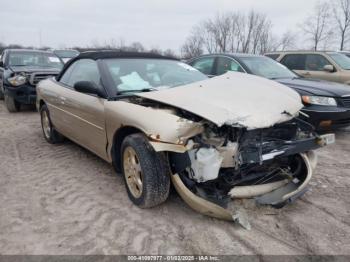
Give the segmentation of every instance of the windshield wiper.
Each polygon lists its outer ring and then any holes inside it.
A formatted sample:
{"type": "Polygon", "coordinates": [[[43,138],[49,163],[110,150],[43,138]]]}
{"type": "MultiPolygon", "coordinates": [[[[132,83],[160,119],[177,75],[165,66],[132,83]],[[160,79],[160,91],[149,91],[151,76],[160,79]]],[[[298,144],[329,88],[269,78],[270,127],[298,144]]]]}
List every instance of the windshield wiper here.
{"type": "Polygon", "coordinates": [[[118,92],[116,96],[112,97],[111,97],[107,100],[112,101],[116,101],[116,100],[132,96],[136,95],[133,93],[142,92],[149,92],[158,90],[155,88],[146,88],[144,89],[126,90],[122,90],[118,92]],[[132,94],[127,94],[127,93],[131,93],[132,94]]]}
{"type": "Polygon", "coordinates": [[[289,77],[285,76],[287,77],[273,77],[268,79],[273,80],[288,79],[293,79],[291,80],[296,79],[300,77],[289,77]]]}
{"type": "Polygon", "coordinates": [[[147,88],[143,89],[138,89],[128,90],[124,90],[118,91],[118,95],[128,93],[144,92],[148,92],[155,91],[158,89],[152,88],[147,88]]]}

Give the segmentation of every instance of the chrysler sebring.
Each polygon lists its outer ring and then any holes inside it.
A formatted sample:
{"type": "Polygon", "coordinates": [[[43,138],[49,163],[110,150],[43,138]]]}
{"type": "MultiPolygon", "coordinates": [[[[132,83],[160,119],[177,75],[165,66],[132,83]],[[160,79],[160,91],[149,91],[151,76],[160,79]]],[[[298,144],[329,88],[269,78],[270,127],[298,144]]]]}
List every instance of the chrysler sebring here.
{"type": "Polygon", "coordinates": [[[303,106],[297,92],[276,82],[256,76],[231,72],[211,79],[192,67],[175,59],[147,53],[129,53],[107,51],[82,53],[67,63],[59,76],[40,82],[37,89],[37,107],[40,112],[44,137],[50,143],[59,143],[66,137],[83,146],[111,164],[124,176],[128,196],[134,204],[142,208],[150,208],[167,200],[171,181],[185,202],[198,211],[207,215],[228,220],[237,220],[237,210],[230,204],[232,199],[248,198],[255,199],[257,203],[280,207],[303,195],[314,172],[317,160],[314,150],[335,141],[332,134],[320,136],[313,132],[313,127],[299,118],[299,111],[303,106]]]}

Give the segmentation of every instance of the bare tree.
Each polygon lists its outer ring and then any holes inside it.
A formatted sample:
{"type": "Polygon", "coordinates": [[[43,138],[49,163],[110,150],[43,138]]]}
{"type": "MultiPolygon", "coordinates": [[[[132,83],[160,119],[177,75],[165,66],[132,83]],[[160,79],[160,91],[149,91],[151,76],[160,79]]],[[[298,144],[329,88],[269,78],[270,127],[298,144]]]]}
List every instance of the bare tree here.
{"type": "Polygon", "coordinates": [[[130,44],[127,49],[129,50],[127,51],[140,52],[144,52],[146,50],[143,45],[139,42],[134,42],[130,44]]]}
{"type": "Polygon", "coordinates": [[[313,49],[317,51],[321,43],[327,40],[330,36],[329,23],[330,18],[329,7],[328,3],[324,2],[318,2],[315,8],[314,13],[307,18],[300,26],[303,31],[312,42],[313,49]]]}
{"type": "Polygon", "coordinates": [[[199,56],[203,54],[203,50],[202,46],[203,46],[201,37],[195,33],[194,33],[188,37],[185,42],[181,48],[181,54],[182,58],[187,60],[188,59],[199,56]]]}
{"type": "Polygon", "coordinates": [[[153,47],[148,51],[151,53],[155,54],[162,55],[163,51],[159,48],[157,47],[153,47]]]}
{"type": "Polygon", "coordinates": [[[265,14],[259,13],[252,10],[247,15],[229,12],[230,13],[219,14],[213,19],[208,19],[195,26],[190,37],[186,41],[182,49],[183,53],[194,53],[190,48],[196,47],[197,52],[202,54],[202,46],[208,53],[223,52],[233,52],[256,53],[262,53],[267,51],[270,47],[270,42],[272,38],[271,30],[272,24],[265,14]]]}
{"type": "Polygon", "coordinates": [[[167,50],[163,51],[163,55],[168,57],[177,58],[177,56],[173,50],[171,49],[165,49],[167,50]]]}
{"type": "Polygon", "coordinates": [[[348,32],[350,25],[350,0],[335,0],[333,6],[333,16],[337,26],[337,30],[339,34],[340,38],[340,50],[344,50],[344,46],[348,36],[348,32]]]}
{"type": "Polygon", "coordinates": [[[278,51],[276,50],[283,51],[295,48],[296,44],[296,34],[289,30],[288,29],[277,42],[275,46],[273,47],[271,51],[278,51]]]}

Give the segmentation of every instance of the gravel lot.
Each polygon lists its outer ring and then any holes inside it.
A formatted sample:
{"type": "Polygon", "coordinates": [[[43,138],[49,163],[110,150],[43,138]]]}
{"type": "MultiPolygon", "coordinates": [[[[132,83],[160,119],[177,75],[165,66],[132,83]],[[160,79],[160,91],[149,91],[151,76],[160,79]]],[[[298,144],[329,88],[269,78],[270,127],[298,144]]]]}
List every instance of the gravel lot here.
{"type": "Polygon", "coordinates": [[[46,143],[41,132],[39,116],[32,108],[17,114],[9,114],[0,100],[0,254],[193,254],[345,254],[350,255],[350,131],[337,132],[337,144],[330,146],[319,151],[319,165],[311,185],[311,190],[294,204],[279,210],[266,207],[256,207],[249,202],[239,204],[247,206],[252,229],[248,231],[231,223],[202,216],[186,206],[176,193],[172,193],[167,202],[159,207],[148,210],[142,210],[134,206],[128,199],[121,176],[116,175],[111,166],[88,151],[70,142],[55,146],[46,143]]]}

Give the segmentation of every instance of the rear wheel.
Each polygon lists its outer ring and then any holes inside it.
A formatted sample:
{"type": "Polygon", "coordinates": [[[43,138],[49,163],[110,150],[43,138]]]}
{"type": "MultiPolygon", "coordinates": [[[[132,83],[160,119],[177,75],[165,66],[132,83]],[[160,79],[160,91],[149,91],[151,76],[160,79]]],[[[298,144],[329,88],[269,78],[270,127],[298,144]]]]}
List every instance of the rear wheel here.
{"type": "Polygon", "coordinates": [[[141,134],[134,134],[125,138],[122,144],[121,153],[123,174],[128,194],[129,197],[134,204],[142,208],[148,208],[153,207],[162,203],[168,198],[170,186],[169,166],[165,155],[162,153],[155,152],[145,136],[141,134]]]}
{"type": "Polygon", "coordinates": [[[20,111],[20,103],[16,101],[13,97],[11,97],[6,94],[4,94],[4,99],[7,110],[12,113],[20,111]]]}
{"type": "Polygon", "coordinates": [[[64,141],[64,137],[58,132],[55,129],[52,124],[50,117],[49,111],[46,105],[43,105],[40,110],[41,120],[42,128],[44,136],[47,141],[48,142],[52,144],[60,143],[64,141]]]}

